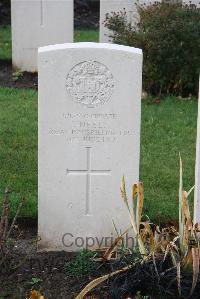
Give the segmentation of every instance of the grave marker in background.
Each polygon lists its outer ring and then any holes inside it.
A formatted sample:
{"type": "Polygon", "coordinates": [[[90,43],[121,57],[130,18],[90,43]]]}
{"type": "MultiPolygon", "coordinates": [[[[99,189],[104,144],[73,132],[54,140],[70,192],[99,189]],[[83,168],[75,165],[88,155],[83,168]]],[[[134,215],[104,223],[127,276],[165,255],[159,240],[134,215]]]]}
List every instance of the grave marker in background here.
{"type": "Polygon", "coordinates": [[[108,238],[116,237],[112,222],[112,218],[118,228],[123,232],[130,224],[126,208],[120,196],[120,186],[123,173],[126,179],[129,193],[132,184],[139,180],[141,89],[142,87],[142,50],[129,47],[109,44],[90,43],[74,43],[39,48],[39,212],[39,235],[41,239],[39,246],[39,250],[60,250],[75,251],[87,246],[87,241],[89,237],[91,247],[100,247],[108,245],[108,238]]]}
{"type": "Polygon", "coordinates": [[[109,30],[104,26],[103,22],[105,21],[107,13],[123,11],[125,9],[127,13],[129,20],[132,18],[137,18],[138,16],[136,7],[134,3],[134,0],[100,0],[100,42],[105,43],[111,42],[109,36],[109,30]]]}
{"type": "Polygon", "coordinates": [[[12,35],[12,63],[14,69],[19,69],[23,71],[30,71],[32,72],[37,71],[37,55],[38,47],[54,44],[57,44],[67,42],[73,42],[73,0],[11,0],[11,13],[12,35]]]}
{"type": "Polygon", "coordinates": [[[185,0],[181,3],[188,5],[194,5],[199,8],[200,7],[200,3],[199,0],[185,0]]]}

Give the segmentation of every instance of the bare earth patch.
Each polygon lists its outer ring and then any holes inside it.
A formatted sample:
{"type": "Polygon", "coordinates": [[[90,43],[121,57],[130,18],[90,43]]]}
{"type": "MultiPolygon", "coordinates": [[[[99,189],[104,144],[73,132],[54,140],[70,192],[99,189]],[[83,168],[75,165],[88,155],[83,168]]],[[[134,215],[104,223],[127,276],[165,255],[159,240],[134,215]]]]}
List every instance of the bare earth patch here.
{"type": "MultiPolygon", "coordinates": [[[[90,275],[84,275],[80,277],[74,277],[66,271],[65,266],[66,263],[73,260],[76,255],[75,253],[59,252],[53,252],[37,253],[36,247],[37,235],[37,228],[30,226],[30,228],[26,221],[26,227],[24,224],[18,225],[12,237],[16,238],[15,234],[18,235],[20,228],[20,235],[15,244],[15,249],[0,268],[0,298],[29,298],[31,290],[38,290],[46,298],[64,298],[62,299],[74,298],[87,283],[97,276],[102,275],[105,270],[103,272],[102,268],[96,270],[90,275]]],[[[97,290],[95,298],[106,298],[107,295],[97,290]]]]}
{"type": "Polygon", "coordinates": [[[37,89],[38,81],[38,77],[37,73],[33,73],[25,72],[22,73],[18,72],[14,72],[12,69],[12,64],[10,60],[0,60],[0,66],[1,64],[0,73],[0,86],[3,87],[25,88],[32,88],[37,89]]]}

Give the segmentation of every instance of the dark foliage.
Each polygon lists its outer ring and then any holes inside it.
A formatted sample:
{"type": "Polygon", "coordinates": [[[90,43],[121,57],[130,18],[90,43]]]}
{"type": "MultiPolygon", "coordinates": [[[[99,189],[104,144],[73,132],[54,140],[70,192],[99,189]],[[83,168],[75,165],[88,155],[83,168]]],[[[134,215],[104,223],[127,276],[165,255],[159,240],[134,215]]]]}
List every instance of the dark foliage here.
{"type": "Polygon", "coordinates": [[[190,94],[197,95],[198,91],[198,82],[200,67],[200,9],[193,5],[170,4],[164,3],[156,3],[149,6],[138,6],[138,10],[140,17],[137,24],[133,25],[128,18],[125,10],[117,13],[108,14],[104,25],[111,30],[110,38],[116,43],[137,47],[143,49],[144,59],[144,66],[143,70],[144,84],[144,89],[152,94],[170,94],[186,96],[190,94]]]}
{"type": "Polygon", "coordinates": [[[90,29],[94,29],[98,28],[99,24],[99,4],[100,6],[99,0],[75,0],[74,3],[74,24],[75,28],[79,28],[84,29],[82,28],[90,29]]]}
{"type": "Polygon", "coordinates": [[[179,294],[177,284],[177,271],[176,267],[173,267],[169,259],[164,262],[157,260],[155,263],[151,260],[147,262],[142,263],[132,267],[129,271],[125,272],[110,280],[109,285],[110,294],[111,298],[115,299],[124,298],[134,298],[138,293],[142,296],[147,296],[152,299],[175,299],[173,298],[182,299],[188,299],[186,298],[195,299],[199,299],[200,287],[200,279],[199,279],[194,292],[191,297],[190,294],[192,283],[192,277],[191,273],[183,271],[181,277],[181,294],[179,294]]]}
{"type": "MultiPolygon", "coordinates": [[[[99,12],[100,0],[74,0],[74,24],[76,28],[81,28],[94,29],[98,28],[99,18],[99,12]]],[[[11,22],[11,13],[10,0],[0,0],[0,25],[9,25],[11,22]]]]}
{"type": "Polygon", "coordinates": [[[10,1],[8,0],[0,0],[0,25],[5,25],[10,24],[10,1]]]}

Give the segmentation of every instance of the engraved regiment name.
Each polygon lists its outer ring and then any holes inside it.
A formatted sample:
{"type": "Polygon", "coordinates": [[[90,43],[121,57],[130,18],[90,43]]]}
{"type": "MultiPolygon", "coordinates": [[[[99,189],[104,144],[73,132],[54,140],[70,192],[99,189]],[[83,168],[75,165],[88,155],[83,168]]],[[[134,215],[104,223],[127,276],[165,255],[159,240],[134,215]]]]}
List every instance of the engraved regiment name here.
{"type": "Polygon", "coordinates": [[[129,137],[127,136],[133,135],[133,130],[129,128],[121,128],[117,127],[118,114],[114,113],[86,113],[66,112],[68,113],[63,112],[61,116],[67,123],[62,127],[52,127],[48,129],[48,134],[52,136],[62,136],[66,138],[67,142],[74,143],[79,143],[83,142],[84,144],[91,143],[110,143],[116,142],[120,138],[129,137]]]}
{"type": "Polygon", "coordinates": [[[90,61],[81,62],[73,67],[67,76],[66,85],[67,90],[71,96],[72,100],[76,102],[91,108],[98,106],[107,102],[110,98],[113,92],[114,88],[114,81],[113,76],[109,69],[106,66],[99,62],[90,60],[90,61]]]}

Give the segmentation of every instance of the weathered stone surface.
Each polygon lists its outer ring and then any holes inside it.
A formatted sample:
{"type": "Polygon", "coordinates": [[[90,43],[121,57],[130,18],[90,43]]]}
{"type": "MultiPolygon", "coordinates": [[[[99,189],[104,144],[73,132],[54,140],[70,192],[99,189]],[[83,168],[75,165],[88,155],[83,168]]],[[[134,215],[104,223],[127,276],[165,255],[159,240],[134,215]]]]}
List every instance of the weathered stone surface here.
{"type": "Polygon", "coordinates": [[[112,224],[112,218],[118,229],[123,232],[130,224],[126,208],[120,197],[120,186],[123,173],[126,178],[129,196],[131,185],[138,181],[139,175],[141,86],[142,80],[142,50],[134,48],[116,45],[92,43],[75,43],[43,47],[39,49],[39,235],[41,239],[39,246],[39,250],[60,250],[75,251],[85,247],[101,247],[111,242],[115,235],[115,231],[112,224]]]}

